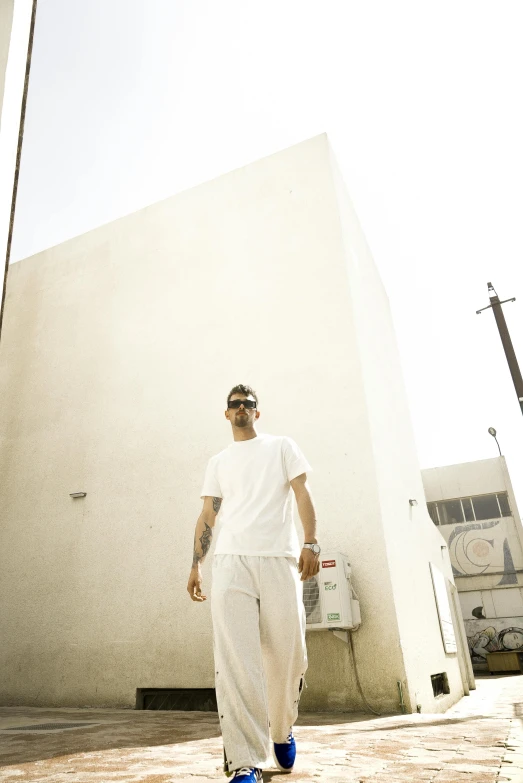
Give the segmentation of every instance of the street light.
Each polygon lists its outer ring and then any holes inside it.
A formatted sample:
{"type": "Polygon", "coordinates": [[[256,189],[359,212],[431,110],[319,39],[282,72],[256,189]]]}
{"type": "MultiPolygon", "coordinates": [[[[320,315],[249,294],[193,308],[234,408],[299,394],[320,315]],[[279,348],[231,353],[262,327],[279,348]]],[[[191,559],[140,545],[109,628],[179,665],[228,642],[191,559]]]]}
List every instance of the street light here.
{"type": "Polygon", "coordinates": [[[491,427],[488,430],[488,431],[491,436],[493,436],[496,441],[498,448],[500,456],[502,456],[501,450],[499,444],[496,437],[497,433],[495,428],[491,427]]]}

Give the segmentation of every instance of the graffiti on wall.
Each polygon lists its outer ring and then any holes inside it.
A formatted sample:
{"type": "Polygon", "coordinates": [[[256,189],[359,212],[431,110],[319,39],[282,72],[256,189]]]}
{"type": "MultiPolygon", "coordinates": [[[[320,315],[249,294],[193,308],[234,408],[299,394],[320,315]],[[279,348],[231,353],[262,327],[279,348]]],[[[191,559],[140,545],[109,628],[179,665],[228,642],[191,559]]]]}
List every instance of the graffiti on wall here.
{"type": "Polygon", "coordinates": [[[487,654],[491,652],[519,650],[523,652],[523,618],[519,617],[505,621],[496,619],[488,621],[465,621],[470,654],[473,663],[485,662],[487,654]],[[519,625],[508,625],[516,620],[519,625]]]}
{"type": "Polygon", "coordinates": [[[470,523],[457,526],[450,535],[448,542],[448,547],[454,576],[464,576],[494,573],[502,573],[499,585],[517,584],[517,576],[505,526],[499,519],[494,521],[470,523]]]}

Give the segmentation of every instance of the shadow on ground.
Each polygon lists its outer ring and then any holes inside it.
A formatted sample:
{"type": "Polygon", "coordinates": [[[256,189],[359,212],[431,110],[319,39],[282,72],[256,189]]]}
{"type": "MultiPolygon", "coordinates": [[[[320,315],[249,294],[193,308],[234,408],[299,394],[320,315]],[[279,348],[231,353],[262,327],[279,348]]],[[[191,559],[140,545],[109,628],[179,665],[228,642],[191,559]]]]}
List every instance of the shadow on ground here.
{"type": "MultiPolygon", "coordinates": [[[[77,710],[73,715],[69,712],[40,709],[36,712],[19,708],[11,713],[13,725],[43,724],[56,721],[65,722],[85,721],[98,724],[89,727],[42,733],[5,731],[6,725],[2,727],[0,735],[0,766],[29,763],[65,756],[112,750],[128,750],[158,747],[221,737],[217,713],[125,711],[103,716],[102,711],[77,710]],[[23,714],[27,720],[20,720],[23,714]]],[[[2,709],[2,724],[9,724],[9,709],[2,709]]]]}

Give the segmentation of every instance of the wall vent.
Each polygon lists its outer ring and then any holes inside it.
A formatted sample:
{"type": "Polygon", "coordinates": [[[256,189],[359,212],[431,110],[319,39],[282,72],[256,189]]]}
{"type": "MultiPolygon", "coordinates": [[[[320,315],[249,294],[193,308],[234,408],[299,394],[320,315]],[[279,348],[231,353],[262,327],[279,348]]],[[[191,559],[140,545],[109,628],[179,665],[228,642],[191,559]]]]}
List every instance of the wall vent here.
{"type": "Polygon", "coordinates": [[[431,678],[433,693],[435,697],[446,694],[450,693],[447,674],[445,672],[432,675],[431,674],[431,678]]]}
{"type": "Polygon", "coordinates": [[[216,692],[214,688],[200,689],[196,688],[190,689],[144,688],[138,688],[136,692],[136,710],[196,711],[217,712],[216,692]]]}

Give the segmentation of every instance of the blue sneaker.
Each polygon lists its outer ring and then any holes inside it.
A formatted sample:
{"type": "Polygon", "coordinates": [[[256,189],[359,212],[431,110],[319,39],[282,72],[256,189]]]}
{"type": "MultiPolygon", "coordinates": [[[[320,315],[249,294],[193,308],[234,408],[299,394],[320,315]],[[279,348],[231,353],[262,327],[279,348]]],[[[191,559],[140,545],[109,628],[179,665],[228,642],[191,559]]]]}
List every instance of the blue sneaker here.
{"type": "Polygon", "coordinates": [[[234,775],[232,779],[235,783],[259,783],[262,779],[262,770],[258,768],[246,767],[234,771],[234,775]]]}
{"type": "Polygon", "coordinates": [[[291,731],[285,743],[273,743],[275,761],[279,770],[286,773],[292,772],[296,756],[296,744],[291,731]]]}

